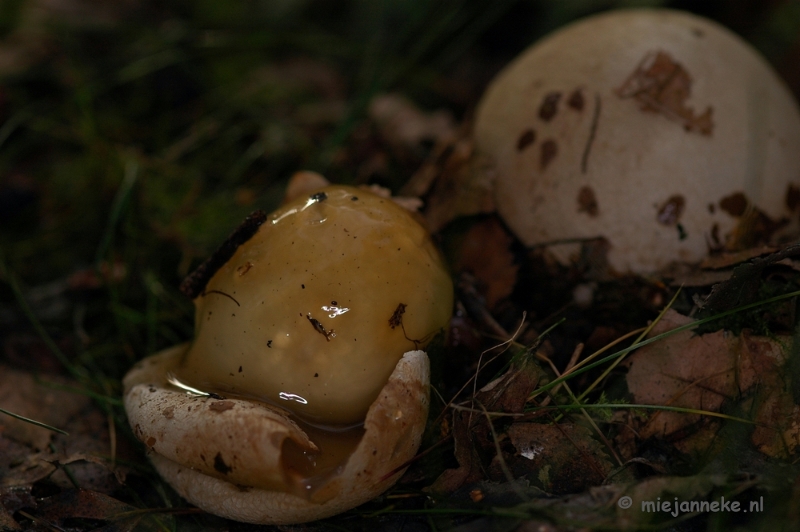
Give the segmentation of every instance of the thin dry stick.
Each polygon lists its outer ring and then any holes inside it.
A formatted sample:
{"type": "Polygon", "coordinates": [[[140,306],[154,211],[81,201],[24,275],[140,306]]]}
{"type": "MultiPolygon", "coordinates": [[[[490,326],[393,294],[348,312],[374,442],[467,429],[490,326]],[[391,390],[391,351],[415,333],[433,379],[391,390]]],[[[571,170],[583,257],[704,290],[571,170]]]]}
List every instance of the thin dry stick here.
{"type": "MultiPolygon", "coordinates": [[[[479,358],[475,374],[472,379],[473,383],[473,397],[476,393],[477,381],[477,377],[481,369],[481,365],[484,354],[491,350],[501,346],[505,346],[505,349],[496,355],[487,365],[497,358],[499,356],[506,352],[509,347],[513,344],[515,339],[521,331],[525,321],[527,313],[524,311],[518,328],[510,338],[502,343],[488,350],[483,351],[479,357],[479,358]]],[[[459,393],[464,389],[462,388],[459,393]]]]}
{"type": "Polygon", "coordinates": [[[506,479],[512,488],[522,501],[529,502],[530,500],[524,492],[520,489],[505,462],[496,433],[494,429],[492,420],[488,412],[482,404],[476,401],[486,417],[488,426],[491,432],[493,440],[496,450],[499,463],[506,479]]]}
{"type": "MultiPolygon", "coordinates": [[[[570,360],[565,370],[564,374],[560,375],[561,376],[565,375],[574,367],[584,348],[584,343],[579,343],[576,347],[570,360]]],[[[538,406],[547,406],[553,397],[560,389],[563,383],[561,383],[554,388],[548,395],[538,406]]],[[[553,369],[555,367],[551,360],[546,356],[537,352],[536,357],[541,360],[547,362],[553,369]]]]}
{"type": "Polygon", "coordinates": [[[115,425],[112,413],[110,411],[107,416],[108,425],[109,429],[110,453],[111,462],[112,466],[116,466],[116,456],[117,442],[115,425]]]}
{"type": "Polygon", "coordinates": [[[613,347],[635,335],[643,332],[647,330],[647,327],[642,327],[627,333],[613,341],[584,359],[574,366],[563,373],[563,376],[567,376],[572,372],[584,366],[613,347]]]}
{"type": "MultiPolygon", "coordinates": [[[[615,359],[593,383],[577,398],[579,402],[604,380],[608,375],[626,356],[624,355],[615,359]]],[[[656,318],[641,334],[634,343],[642,341],[650,332],[672,306],[676,300],[681,291],[680,287],[673,297],[656,318]]]]}
{"type": "Polygon", "coordinates": [[[59,527],[40,518],[30,514],[22,510],[19,510],[19,514],[31,520],[38,525],[47,529],[53,532],[66,532],[63,528],[59,527]]]}
{"type": "MultiPolygon", "coordinates": [[[[442,411],[433,422],[434,425],[439,422],[446,412],[453,404],[456,399],[466,388],[470,383],[476,380],[481,368],[481,363],[483,355],[495,349],[505,346],[505,348],[486,363],[484,367],[492,362],[507,351],[510,345],[514,344],[514,340],[520,332],[525,322],[526,314],[527,313],[523,312],[522,319],[515,333],[509,339],[482,352],[479,358],[478,366],[474,375],[468,379],[460,389],[456,393],[450,401],[446,403],[442,411]]],[[[473,388],[473,397],[476,391],[473,388]]]]}
{"type": "MultiPolygon", "coordinates": [[[[521,418],[525,418],[530,417],[530,413],[523,412],[521,413],[493,412],[488,412],[492,417],[501,418],[499,417],[521,418]]],[[[452,410],[461,411],[480,414],[484,412],[477,408],[472,407],[461,404],[455,404],[450,406],[452,410]]]]}
{"type": "MultiPolygon", "coordinates": [[[[624,465],[622,461],[611,444],[585,409],[581,408],[581,412],[611,453],[620,466],[624,465]]],[[[559,386],[563,385],[564,388],[575,403],[576,404],[580,405],[580,401],[574,395],[566,381],[563,381],[559,386]]],[[[557,379],[561,377],[554,363],[548,357],[543,357],[548,363],[556,375],[557,379]]],[[[582,351],[582,344],[579,344],[580,350],[576,348],[576,353],[582,351]]],[[[549,393],[548,399],[553,396],[553,393],[549,393]]],[[[557,419],[554,420],[557,425],[557,419]]],[[[573,358],[578,358],[573,355],[573,358]]]]}

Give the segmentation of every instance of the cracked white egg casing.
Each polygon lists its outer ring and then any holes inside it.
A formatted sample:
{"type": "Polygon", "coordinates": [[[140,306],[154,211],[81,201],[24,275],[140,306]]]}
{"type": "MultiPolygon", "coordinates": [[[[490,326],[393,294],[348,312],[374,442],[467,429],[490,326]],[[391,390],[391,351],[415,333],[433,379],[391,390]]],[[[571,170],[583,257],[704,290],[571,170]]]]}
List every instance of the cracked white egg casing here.
{"type": "Polygon", "coordinates": [[[188,345],[180,345],[148,358],[138,364],[125,378],[125,407],[136,436],[147,445],[150,459],[163,478],[183,497],[191,503],[213,514],[240,521],[264,524],[287,524],[311,521],[340,513],[375,498],[395,483],[404,470],[395,471],[414,456],[421,441],[429,406],[429,367],[427,355],[419,350],[404,354],[366,416],[363,434],[352,453],[335,471],[310,482],[298,475],[286,453],[291,448],[308,448],[315,446],[289,416],[259,403],[240,399],[218,399],[188,395],[167,385],[164,371],[175,367],[188,345]]]}

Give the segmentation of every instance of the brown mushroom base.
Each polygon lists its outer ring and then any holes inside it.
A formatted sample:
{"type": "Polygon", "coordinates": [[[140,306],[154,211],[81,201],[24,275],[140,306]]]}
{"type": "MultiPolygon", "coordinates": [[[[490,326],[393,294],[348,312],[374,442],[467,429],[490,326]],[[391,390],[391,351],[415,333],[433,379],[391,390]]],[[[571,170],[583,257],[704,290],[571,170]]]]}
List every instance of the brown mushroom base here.
{"type": "Polygon", "coordinates": [[[429,361],[424,351],[407,352],[396,366],[387,383],[367,413],[362,436],[349,456],[345,455],[338,466],[313,478],[304,477],[292,463],[297,449],[316,450],[316,446],[299,426],[281,412],[247,400],[192,396],[167,386],[164,370],[177,361],[188,346],[182,344],[151,357],[135,367],[125,378],[125,407],[136,436],[148,446],[151,461],[164,479],[185,499],[210,513],[240,521],[263,524],[289,524],[311,521],[337,514],[357,506],[377,496],[394,484],[403,471],[384,478],[413,457],[419,446],[427,417],[429,401],[429,361]]]}

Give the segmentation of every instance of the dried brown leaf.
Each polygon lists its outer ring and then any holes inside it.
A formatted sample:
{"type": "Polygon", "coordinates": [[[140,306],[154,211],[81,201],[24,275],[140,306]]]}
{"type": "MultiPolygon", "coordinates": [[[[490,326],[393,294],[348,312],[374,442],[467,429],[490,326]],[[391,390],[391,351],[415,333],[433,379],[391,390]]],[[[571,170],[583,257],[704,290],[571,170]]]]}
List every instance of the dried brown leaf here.
{"type": "Polygon", "coordinates": [[[430,157],[409,180],[400,192],[406,195],[425,197],[426,207],[424,214],[429,229],[433,232],[437,232],[456,217],[495,212],[495,208],[492,189],[493,183],[492,174],[487,164],[483,164],[474,157],[474,143],[467,132],[461,132],[457,138],[441,142],[435,146],[430,157]]]}
{"type": "MultiPolygon", "coordinates": [[[[632,355],[626,363],[629,367],[627,382],[635,403],[670,406],[718,412],[725,402],[739,401],[744,395],[757,390],[758,400],[762,405],[754,421],[773,429],[764,429],[774,436],[778,427],[785,452],[791,453],[800,446],[800,419],[792,407],[791,395],[785,387],[782,369],[786,359],[785,350],[788,340],[751,336],[745,332],[738,336],[722,331],[697,336],[690,331],[682,331],[641,349],[632,355]]],[[[640,438],[659,437],[669,439],[682,452],[705,448],[716,431],[709,419],[699,415],[667,411],[660,411],[651,415],[647,421],[638,431],[640,438]]],[[[659,334],[693,321],[670,310],[653,329],[652,334],[659,334]]],[[[779,453],[775,439],[756,429],[753,441],[761,451],[774,456],[779,453]]]]}
{"type": "Polygon", "coordinates": [[[642,110],[656,112],[683,125],[686,131],[699,133],[708,136],[712,134],[714,125],[712,116],[714,112],[710,106],[701,114],[696,114],[694,110],[685,104],[691,93],[691,77],[684,67],[665,52],[660,50],[648,52],[634,71],[616,91],[617,95],[622,98],[634,98],[641,106],[642,110]]]}
{"type": "MultiPolygon", "coordinates": [[[[85,396],[49,387],[39,382],[30,374],[12,369],[4,366],[0,366],[0,404],[5,409],[19,415],[59,428],[64,427],[68,421],[89,405],[89,399],[85,396]]],[[[14,418],[0,414],[0,434],[6,438],[10,438],[39,450],[47,448],[54,433],[48,430],[14,418]]],[[[48,375],[47,379],[60,384],[67,383],[63,379],[48,375]]]]}
{"type": "MultiPolygon", "coordinates": [[[[552,424],[544,424],[525,422],[518,422],[510,425],[507,434],[516,452],[505,459],[509,469],[515,478],[525,477],[533,484],[552,494],[576,493],[601,484],[613,468],[600,443],[593,439],[589,430],[583,427],[568,423],[552,424]]],[[[496,456],[490,468],[490,476],[496,480],[502,480],[502,475],[499,470],[499,458],[496,456]]]]}
{"type": "Polygon", "coordinates": [[[124,514],[135,511],[136,508],[106,495],[93,491],[82,489],[74,489],[65,491],[47,499],[37,509],[36,515],[49,523],[60,524],[66,519],[82,518],[87,519],[93,519],[111,522],[100,529],[106,532],[126,532],[132,530],[141,518],[141,515],[135,515],[125,518],[124,514]]]}
{"type": "Polygon", "coordinates": [[[760,246],[736,252],[726,252],[716,255],[709,256],[700,263],[699,268],[716,270],[731,267],[755,258],[770,254],[778,251],[777,248],[769,246],[760,246]]]}
{"type": "Polygon", "coordinates": [[[453,418],[454,455],[459,464],[457,468],[445,470],[434,482],[429,489],[432,493],[452,493],[465,484],[476,482],[484,478],[483,470],[480,457],[475,446],[470,430],[470,421],[474,413],[463,411],[454,411],[453,418]]]}
{"type": "Polygon", "coordinates": [[[719,311],[723,311],[754,302],[757,296],[760,286],[762,274],[767,267],[778,263],[786,259],[800,256],[800,244],[796,244],[763,258],[757,258],[747,263],[736,267],[731,278],[726,281],[714,286],[711,292],[703,304],[703,308],[719,311]]]}
{"type": "Polygon", "coordinates": [[[544,373],[537,363],[530,358],[526,358],[519,362],[513,363],[509,369],[501,376],[483,387],[475,396],[476,400],[491,412],[516,413],[522,413],[528,398],[544,375],[544,373]]]}
{"type": "Polygon", "coordinates": [[[519,266],[515,263],[513,253],[509,250],[514,240],[495,217],[491,217],[475,223],[466,234],[461,244],[455,266],[455,271],[467,271],[477,279],[479,290],[485,299],[487,308],[492,309],[497,302],[509,296],[512,292],[517,280],[517,273],[519,266]]]}

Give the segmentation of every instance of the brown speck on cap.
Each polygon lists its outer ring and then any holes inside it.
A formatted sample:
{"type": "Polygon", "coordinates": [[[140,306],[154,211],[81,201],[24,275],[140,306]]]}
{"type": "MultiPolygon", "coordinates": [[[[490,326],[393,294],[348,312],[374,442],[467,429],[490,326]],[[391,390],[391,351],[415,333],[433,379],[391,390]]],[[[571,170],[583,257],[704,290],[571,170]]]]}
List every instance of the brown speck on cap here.
{"type": "Polygon", "coordinates": [[[552,139],[548,139],[542,143],[541,152],[540,169],[545,170],[546,168],[552,161],[556,156],[558,151],[557,143],[552,139]]]}
{"type": "Polygon", "coordinates": [[[522,133],[519,137],[517,143],[517,150],[520,152],[524,150],[529,146],[535,142],[536,135],[534,130],[529,128],[522,133]]]}
{"type": "Polygon", "coordinates": [[[796,211],[800,206],[800,187],[791,182],[787,187],[786,196],[785,200],[787,208],[792,212],[796,211]]]}
{"type": "Polygon", "coordinates": [[[738,217],[742,216],[745,213],[748,203],[746,196],[741,192],[736,192],[721,199],[719,203],[720,208],[731,216],[738,217]]]}
{"type": "Polygon", "coordinates": [[[558,103],[561,97],[561,92],[550,92],[545,95],[539,109],[539,117],[546,122],[549,122],[557,113],[558,103]]]}
{"type": "Polygon", "coordinates": [[[571,94],[568,99],[567,103],[569,107],[577,111],[582,111],[585,103],[581,88],[576,88],[571,94]]]}
{"type": "Polygon", "coordinates": [[[234,255],[238,247],[249,240],[266,220],[267,216],[264,211],[258,210],[249,215],[240,226],[236,228],[216,251],[180,284],[180,291],[192,299],[194,299],[204,292],[206,286],[215,273],[234,255]]]}
{"type": "Polygon", "coordinates": [[[253,267],[253,263],[249,261],[248,261],[243,265],[239,266],[237,269],[237,273],[240,277],[244,275],[253,267]]]}
{"type": "Polygon", "coordinates": [[[396,308],[389,320],[389,324],[392,329],[402,325],[402,316],[405,312],[407,305],[400,303],[396,308]]]}
{"type": "Polygon", "coordinates": [[[667,226],[676,225],[684,210],[685,204],[685,199],[680,195],[674,195],[669,198],[659,207],[657,215],[657,221],[662,224],[667,226]]]}
{"type": "Polygon", "coordinates": [[[599,213],[599,207],[594,190],[588,186],[583,186],[579,191],[577,199],[578,205],[578,212],[585,212],[591,217],[596,217],[599,213]]]}

